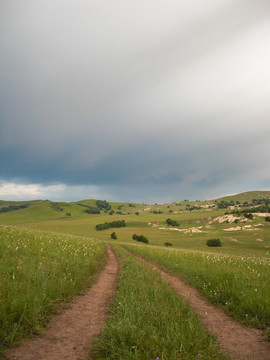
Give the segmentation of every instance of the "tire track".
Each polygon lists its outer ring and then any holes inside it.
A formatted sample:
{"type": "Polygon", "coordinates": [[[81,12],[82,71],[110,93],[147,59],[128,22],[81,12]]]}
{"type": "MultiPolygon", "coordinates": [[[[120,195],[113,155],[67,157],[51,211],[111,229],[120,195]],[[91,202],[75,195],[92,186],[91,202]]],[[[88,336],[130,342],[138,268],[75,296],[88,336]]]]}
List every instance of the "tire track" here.
{"type": "Polygon", "coordinates": [[[190,306],[200,317],[208,331],[216,336],[217,340],[220,344],[223,351],[229,355],[233,360],[270,360],[270,344],[262,339],[262,333],[259,329],[248,328],[235,321],[223,311],[210,303],[200,294],[198,290],[191,286],[181,279],[164,271],[152,263],[138,256],[131,252],[133,256],[147,264],[160,273],[162,276],[190,306]]]}
{"type": "Polygon", "coordinates": [[[22,343],[17,347],[6,352],[5,355],[9,360],[63,360],[61,359],[70,360],[80,359],[89,355],[89,348],[95,337],[99,335],[109,314],[108,309],[115,292],[119,269],[119,265],[117,259],[109,245],[108,250],[108,260],[106,265],[91,288],[82,296],[77,296],[68,309],[52,319],[50,323],[49,328],[43,336],[35,339],[26,341],[22,343]]]}

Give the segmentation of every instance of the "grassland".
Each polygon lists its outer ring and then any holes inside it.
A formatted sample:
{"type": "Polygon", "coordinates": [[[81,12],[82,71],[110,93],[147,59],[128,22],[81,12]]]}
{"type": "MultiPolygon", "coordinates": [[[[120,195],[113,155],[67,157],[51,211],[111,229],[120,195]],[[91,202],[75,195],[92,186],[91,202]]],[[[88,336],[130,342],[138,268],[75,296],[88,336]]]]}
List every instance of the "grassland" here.
{"type": "Polygon", "coordinates": [[[204,359],[226,359],[224,355],[220,353],[218,345],[214,342],[214,338],[205,332],[198,318],[158,274],[148,266],[140,262],[123,250],[115,247],[117,254],[120,258],[122,270],[115,299],[111,309],[111,315],[95,347],[96,351],[91,358],[111,360],[118,359],[137,359],[144,360],[153,359],[172,360],[181,359],[185,360],[199,358],[200,356],[204,359]]]}
{"type": "MultiPolygon", "coordinates": [[[[253,198],[264,199],[270,199],[270,192],[251,192],[215,200],[195,202],[183,201],[170,204],[158,205],[119,203],[110,203],[115,214],[111,215],[103,211],[99,214],[94,215],[85,213],[85,206],[95,206],[95,200],[86,200],[73,203],[54,203],[47,201],[30,202],[28,208],[0,214],[0,224],[7,224],[27,227],[27,228],[44,230],[83,236],[89,236],[104,240],[110,240],[111,229],[97,232],[95,228],[97,224],[119,220],[125,220],[128,227],[116,230],[118,242],[133,242],[131,234],[144,234],[149,240],[151,245],[162,245],[166,242],[172,243],[175,248],[216,251],[216,249],[207,249],[206,242],[209,238],[220,238],[224,246],[217,250],[222,253],[241,254],[241,255],[270,257],[270,224],[256,213],[252,220],[246,219],[241,215],[238,224],[230,223],[225,218],[222,223],[220,219],[231,207],[219,209],[217,205],[221,200],[238,202],[242,205],[246,202],[252,202],[253,198]],[[177,221],[179,225],[176,230],[166,224],[167,217],[177,221]],[[72,216],[66,216],[68,212],[72,216]],[[192,211],[188,210],[196,207],[192,211]],[[241,228],[235,231],[237,227],[241,228]]],[[[9,203],[2,203],[3,207],[9,203]]]]}
{"type": "MultiPolygon", "coordinates": [[[[88,286],[92,276],[98,271],[105,258],[104,243],[111,242],[116,245],[123,245],[185,279],[196,287],[213,302],[223,307],[233,316],[249,325],[266,329],[270,326],[270,311],[269,307],[270,289],[269,263],[270,255],[270,224],[259,214],[254,214],[253,219],[248,219],[242,214],[236,219],[224,214],[236,208],[247,209],[254,203],[254,199],[261,201],[270,199],[270,192],[251,192],[209,201],[181,201],[170,204],[156,205],[124,203],[110,203],[110,213],[101,209],[100,214],[89,214],[84,211],[88,208],[96,206],[96,200],[84,200],[72,203],[60,202],[56,203],[45,200],[25,202],[0,202],[0,255],[1,259],[0,266],[0,295],[3,300],[0,305],[0,340],[4,347],[14,344],[20,337],[39,333],[57,304],[88,286]],[[125,220],[127,227],[97,231],[95,225],[118,220],[125,220]],[[138,243],[131,238],[133,234],[143,235],[147,237],[150,244],[139,248],[138,243]],[[206,241],[210,238],[220,238],[223,246],[218,248],[206,247],[206,241]],[[170,226],[165,222],[168,217],[180,223],[177,227],[170,226]],[[23,206],[15,210],[1,212],[2,208],[11,208],[15,205],[23,206]],[[112,241],[110,236],[114,230],[118,239],[112,241]],[[172,243],[172,249],[165,248],[164,242],[172,243]]],[[[125,286],[124,276],[130,277],[126,265],[133,267],[136,274],[143,270],[135,270],[139,266],[122,254],[123,269],[119,290],[125,286]]],[[[142,280],[137,274],[132,281],[134,288],[137,281],[142,286],[142,280]]],[[[137,345],[132,345],[130,352],[134,354],[137,345]]],[[[164,297],[164,307],[171,306],[164,297]]],[[[103,355],[104,351],[104,344],[99,348],[103,355]]],[[[114,311],[118,312],[117,303],[114,311]]],[[[139,345],[144,347],[147,343],[139,345]]]]}
{"type": "Polygon", "coordinates": [[[145,258],[181,277],[197,288],[212,302],[222,307],[235,318],[250,326],[266,329],[270,326],[270,260],[265,258],[255,258],[209,253],[204,253],[187,250],[165,249],[157,247],[125,245],[125,247],[136,254],[145,258]]]}
{"type": "Polygon", "coordinates": [[[70,298],[90,285],[95,275],[101,268],[105,261],[106,256],[104,244],[99,241],[67,235],[60,235],[6,226],[0,226],[0,233],[0,345],[0,351],[17,343],[18,339],[40,333],[47,322],[49,317],[62,302],[70,298]]]}

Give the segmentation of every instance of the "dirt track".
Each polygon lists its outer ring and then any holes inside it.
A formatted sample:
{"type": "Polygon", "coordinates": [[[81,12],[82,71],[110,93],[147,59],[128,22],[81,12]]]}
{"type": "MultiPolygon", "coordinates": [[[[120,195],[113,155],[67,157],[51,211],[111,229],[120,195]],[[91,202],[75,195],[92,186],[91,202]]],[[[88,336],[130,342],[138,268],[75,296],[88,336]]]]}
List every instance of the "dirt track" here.
{"type": "Polygon", "coordinates": [[[216,335],[218,341],[221,345],[223,351],[229,355],[233,360],[270,360],[270,344],[261,338],[261,331],[256,329],[246,328],[231,318],[220,309],[210,303],[193,287],[192,287],[178,277],[171,275],[149,262],[133,254],[137,258],[151,266],[163,276],[166,280],[202,319],[203,323],[210,333],[216,335]]]}
{"type": "Polygon", "coordinates": [[[103,327],[108,314],[108,307],[111,301],[115,291],[119,265],[116,258],[110,247],[108,249],[108,261],[104,269],[100,274],[93,286],[82,296],[78,296],[68,309],[52,319],[48,330],[42,337],[23,342],[20,346],[9,351],[5,355],[11,360],[76,360],[87,356],[89,351],[89,347],[94,338],[99,335],[103,327]]]}

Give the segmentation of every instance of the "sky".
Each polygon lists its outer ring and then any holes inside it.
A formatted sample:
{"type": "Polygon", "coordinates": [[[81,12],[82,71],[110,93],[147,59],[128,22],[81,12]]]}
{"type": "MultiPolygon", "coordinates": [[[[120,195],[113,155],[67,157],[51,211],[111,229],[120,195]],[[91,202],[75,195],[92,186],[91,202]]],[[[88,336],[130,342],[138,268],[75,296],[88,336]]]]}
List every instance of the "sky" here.
{"type": "Polygon", "coordinates": [[[151,203],[166,203],[185,199],[204,200],[251,190],[270,190],[270,0],[158,0],[22,0],[18,1],[0,0],[0,200],[50,199],[56,201],[73,201],[92,198],[113,201],[127,201],[151,203]]]}

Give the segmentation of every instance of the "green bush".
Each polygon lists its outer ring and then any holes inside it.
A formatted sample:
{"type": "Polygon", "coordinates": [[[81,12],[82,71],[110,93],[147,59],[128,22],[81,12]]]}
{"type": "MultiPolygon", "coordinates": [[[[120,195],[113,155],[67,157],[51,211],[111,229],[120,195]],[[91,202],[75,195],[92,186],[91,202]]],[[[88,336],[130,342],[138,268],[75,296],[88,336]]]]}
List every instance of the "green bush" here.
{"type": "Polygon", "coordinates": [[[175,220],[173,220],[169,218],[167,219],[166,220],[167,225],[175,226],[179,226],[179,223],[175,220]]]}
{"type": "Polygon", "coordinates": [[[168,247],[168,246],[172,246],[173,244],[169,242],[165,242],[164,245],[168,247]]]}
{"type": "Polygon", "coordinates": [[[270,222],[270,216],[266,216],[268,217],[265,217],[265,221],[270,222]]]}
{"type": "Polygon", "coordinates": [[[89,206],[85,211],[86,213],[91,214],[100,214],[100,210],[98,208],[89,206]]]}
{"type": "Polygon", "coordinates": [[[101,224],[97,224],[96,226],[96,230],[105,230],[111,228],[125,227],[126,226],[125,221],[126,220],[120,220],[116,221],[113,221],[109,223],[108,222],[101,224]]]}
{"type": "Polygon", "coordinates": [[[147,238],[143,235],[141,235],[133,234],[132,239],[137,241],[140,242],[146,243],[148,244],[149,242],[147,238]]]}
{"type": "Polygon", "coordinates": [[[209,239],[206,244],[208,245],[206,246],[213,247],[218,247],[222,246],[222,244],[220,240],[221,239],[215,238],[211,239],[209,239]]]}

